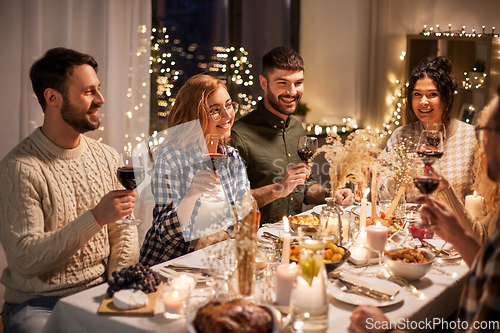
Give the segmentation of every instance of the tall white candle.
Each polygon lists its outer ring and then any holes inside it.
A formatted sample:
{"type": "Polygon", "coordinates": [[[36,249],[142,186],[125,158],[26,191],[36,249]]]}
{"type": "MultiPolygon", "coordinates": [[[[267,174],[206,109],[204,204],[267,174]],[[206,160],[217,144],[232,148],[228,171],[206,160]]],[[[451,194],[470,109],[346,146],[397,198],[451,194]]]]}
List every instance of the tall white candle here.
{"type": "Polygon", "coordinates": [[[297,271],[296,262],[291,264],[282,264],[276,267],[276,303],[279,305],[288,306],[290,301],[290,297],[297,271]]]}
{"type": "Polygon", "coordinates": [[[291,237],[289,225],[289,222],[286,216],[283,216],[284,231],[285,231],[283,238],[282,262],[282,263],[287,264],[289,263],[290,255],[290,241],[291,237]]]}
{"type": "Polygon", "coordinates": [[[483,198],[482,196],[478,196],[476,191],[474,191],[474,195],[470,195],[466,196],[465,201],[465,206],[471,215],[475,217],[479,217],[483,216],[483,212],[482,208],[483,204],[483,198]]]}
{"type": "Polygon", "coordinates": [[[360,215],[360,232],[364,232],[366,229],[366,215],[367,195],[369,194],[370,190],[370,188],[367,188],[365,191],[361,200],[360,215]]]}
{"type": "Polygon", "coordinates": [[[372,208],[371,217],[376,219],[377,215],[377,180],[378,164],[374,163],[371,168],[372,175],[371,186],[371,196],[372,208]]]}
{"type": "MultiPolygon", "coordinates": [[[[384,250],[387,243],[388,235],[388,228],[377,223],[377,225],[372,225],[367,227],[366,246],[370,247],[378,251],[382,254],[384,250]]],[[[370,257],[378,257],[378,254],[373,251],[370,252],[370,257]]]]}

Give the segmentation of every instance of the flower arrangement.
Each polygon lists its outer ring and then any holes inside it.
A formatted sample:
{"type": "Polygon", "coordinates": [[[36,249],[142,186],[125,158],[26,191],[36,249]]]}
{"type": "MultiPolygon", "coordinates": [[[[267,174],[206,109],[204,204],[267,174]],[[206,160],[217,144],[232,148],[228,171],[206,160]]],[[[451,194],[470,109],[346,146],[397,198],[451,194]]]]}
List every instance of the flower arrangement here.
{"type": "Polygon", "coordinates": [[[371,164],[375,162],[377,156],[381,149],[380,146],[382,139],[376,131],[369,129],[357,130],[348,136],[344,145],[339,135],[335,132],[329,132],[326,139],[326,144],[316,150],[313,158],[320,153],[324,153],[326,159],[330,165],[330,179],[332,191],[335,192],[339,187],[344,185],[347,181],[351,181],[355,184],[362,184],[361,186],[368,184],[371,164]]]}
{"type": "Polygon", "coordinates": [[[381,161],[389,166],[389,170],[394,180],[394,190],[397,191],[403,186],[407,188],[412,185],[413,180],[411,175],[412,165],[417,156],[416,152],[416,142],[411,137],[405,138],[400,140],[385,156],[381,156],[381,161]]]}

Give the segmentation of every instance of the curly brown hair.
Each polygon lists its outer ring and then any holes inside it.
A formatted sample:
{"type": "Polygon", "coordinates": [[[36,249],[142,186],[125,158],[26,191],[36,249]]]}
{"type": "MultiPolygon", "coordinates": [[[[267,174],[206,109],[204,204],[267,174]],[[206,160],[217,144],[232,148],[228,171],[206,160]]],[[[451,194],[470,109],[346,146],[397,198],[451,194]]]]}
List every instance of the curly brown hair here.
{"type": "Polygon", "coordinates": [[[454,98],[454,93],[457,88],[457,81],[455,77],[451,75],[451,61],[441,55],[437,57],[430,57],[423,60],[412,72],[409,79],[408,85],[405,91],[406,105],[403,119],[405,124],[413,123],[419,120],[414,111],[413,112],[412,99],[412,95],[416,82],[423,78],[429,78],[433,80],[436,85],[438,90],[441,95],[441,99],[445,107],[442,117],[443,124],[449,120],[454,98]]]}

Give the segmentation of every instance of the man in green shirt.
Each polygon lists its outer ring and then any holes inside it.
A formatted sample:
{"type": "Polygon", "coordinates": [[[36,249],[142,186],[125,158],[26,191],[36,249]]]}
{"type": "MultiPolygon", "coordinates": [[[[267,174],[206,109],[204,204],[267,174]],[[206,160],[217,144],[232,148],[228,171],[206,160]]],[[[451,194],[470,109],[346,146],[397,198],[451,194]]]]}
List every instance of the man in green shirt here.
{"type": "MultiPolygon", "coordinates": [[[[325,203],[325,197],[330,196],[329,190],[312,180],[310,165],[301,161],[297,153],[297,148],[299,137],[305,135],[303,127],[294,117],[290,117],[294,112],[303,92],[304,72],[304,64],[300,55],[291,48],[283,47],[276,47],[263,56],[262,74],[259,78],[261,86],[265,93],[264,100],[258,103],[257,109],[243,117],[234,123],[231,136],[232,144],[239,152],[246,164],[248,177],[250,181],[253,196],[257,200],[261,214],[261,223],[275,222],[281,220],[283,216],[295,215],[302,212],[302,203],[313,204],[320,204],[325,203]]],[[[352,204],[353,200],[352,192],[348,189],[341,189],[335,195],[336,201],[344,205],[352,204]]]]}

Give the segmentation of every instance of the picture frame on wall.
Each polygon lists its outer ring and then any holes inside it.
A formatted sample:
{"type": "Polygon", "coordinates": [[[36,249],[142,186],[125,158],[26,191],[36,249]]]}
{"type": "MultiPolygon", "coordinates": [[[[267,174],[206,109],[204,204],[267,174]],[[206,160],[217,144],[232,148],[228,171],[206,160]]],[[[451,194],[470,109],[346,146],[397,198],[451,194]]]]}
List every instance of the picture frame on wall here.
{"type": "Polygon", "coordinates": [[[458,120],[460,120],[469,124],[475,124],[475,122],[478,112],[477,108],[472,104],[463,103],[461,109],[460,114],[458,118],[458,120]]]}

